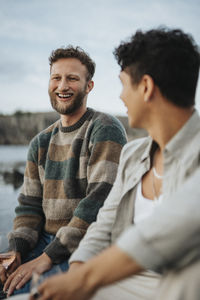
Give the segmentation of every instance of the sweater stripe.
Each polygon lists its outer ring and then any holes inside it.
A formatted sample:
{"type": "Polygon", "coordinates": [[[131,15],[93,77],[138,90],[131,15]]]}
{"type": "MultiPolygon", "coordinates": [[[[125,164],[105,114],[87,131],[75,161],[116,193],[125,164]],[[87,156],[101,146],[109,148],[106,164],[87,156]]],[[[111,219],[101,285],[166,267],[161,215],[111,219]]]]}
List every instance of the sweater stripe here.
{"type": "Polygon", "coordinates": [[[100,162],[90,166],[89,168],[88,166],[88,173],[89,171],[91,175],[90,180],[90,184],[96,183],[95,184],[106,182],[112,185],[115,178],[118,166],[118,164],[117,163],[109,162],[107,161],[105,165],[105,161],[100,161],[100,162]],[[100,173],[98,171],[99,168],[101,168],[104,167],[104,172],[100,173]]]}
{"type": "Polygon", "coordinates": [[[44,210],[46,211],[45,215],[46,219],[57,220],[61,220],[65,219],[70,220],[72,215],[80,200],[78,199],[67,199],[69,200],[63,199],[45,199],[43,205],[44,210]],[[62,208],[66,206],[66,204],[68,208],[67,212],[62,208]]]}
{"type": "Polygon", "coordinates": [[[25,195],[25,196],[40,197],[42,196],[42,188],[41,184],[39,180],[34,180],[30,178],[24,176],[24,183],[22,187],[21,193],[25,195]]]}
{"type": "Polygon", "coordinates": [[[61,145],[51,144],[51,146],[48,153],[49,155],[49,160],[58,162],[62,162],[69,159],[74,157],[70,144],[66,145],[61,145]]]}

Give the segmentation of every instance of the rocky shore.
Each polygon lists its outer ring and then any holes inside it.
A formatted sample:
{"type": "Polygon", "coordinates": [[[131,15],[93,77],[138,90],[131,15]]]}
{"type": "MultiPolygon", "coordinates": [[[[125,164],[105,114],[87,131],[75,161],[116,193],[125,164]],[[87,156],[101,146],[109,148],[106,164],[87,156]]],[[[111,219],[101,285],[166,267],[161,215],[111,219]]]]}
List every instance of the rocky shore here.
{"type": "Polygon", "coordinates": [[[34,136],[39,132],[50,125],[52,123],[56,121],[60,117],[56,112],[38,113],[34,113],[17,111],[12,115],[0,115],[0,145],[27,145],[34,136]]]}
{"type": "Polygon", "coordinates": [[[18,189],[22,184],[23,183],[23,179],[25,167],[25,162],[20,162],[15,164],[11,167],[6,168],[8,169],[1,170],[0,168],[0,175],[5,184],[12,184],[14,188],[14,189],[18,189]]]}

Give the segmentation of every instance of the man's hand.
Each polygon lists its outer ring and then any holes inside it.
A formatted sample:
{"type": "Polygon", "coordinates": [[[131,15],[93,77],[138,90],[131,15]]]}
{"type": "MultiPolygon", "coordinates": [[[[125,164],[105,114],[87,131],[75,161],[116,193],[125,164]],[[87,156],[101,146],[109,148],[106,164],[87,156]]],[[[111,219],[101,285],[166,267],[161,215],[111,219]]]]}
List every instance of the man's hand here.
{"type": "Polygon", "coordinates": [[[0,280],[2,284],[4,284],[7,278],[6,270],[1,264],[0,267],[0,280]]]}
{"type": "Polygon", "coordinates": [[[70,267],[68,271],[69,272],[70,272],[78,268],[82,265],[83,265],[84,262],[79,261],[75,261],[77,262],[72,262],[74,263],[70,264],[70,267]]]}
{"type": "MultiPolygon", "coordinates": [[[[40,295],[40,300],[61,300],[65,299],[76,300],[89,300],[93,293],[92,293],[90,289],[87,290],[86,286],[84,283],[84,276],[82,276],[82,272],[80,272],[83,266],[79,266],[79,267],[75,269],[61,275],[52,276],[52,277],[46,280],[39,286],[38,291],[40,295]]],[[[33,300],[32,296],[30,299],[33,300]]]]}
{"type": "Polygon", "coordinates": [[[2,266],[0,266],[0,281],[4,284],[6,281],[9,275],[13,273],[21,264],[21,254],[18,252],[16,252],[15,256],[15,260],[13,262],[9,267],[10,268],[6,269],[2,266]]]}
{"type": "Polygon", "coordinates": [[[40,296],[40,300],[85,300],[89,300],[93,295],[99,288],[115,282],[137,273],[143,270],[141,266],[120,249],[116,246],[112,246],[105,250],[100,254],[87,262],[82,264],[78,263],[79,262],[74,263],[74,269],[71,265],[70,271],[64,274],[52,277],[46,280],[40,285],[38,289],[40,296]]]}
{"type": "Polygon", "coordinates": [[[13,292],[16,289],[20,289],[25,283],[31,279],[33,272],[40,274],[50,269],[52,265],[52,262],[50,258],[44,253],[42,255],[37,258],[18,267],[15,272],[12,273],[7,279],[4,285],[4,291],[8,290],[7,295],[10,296],[13,292]]]}

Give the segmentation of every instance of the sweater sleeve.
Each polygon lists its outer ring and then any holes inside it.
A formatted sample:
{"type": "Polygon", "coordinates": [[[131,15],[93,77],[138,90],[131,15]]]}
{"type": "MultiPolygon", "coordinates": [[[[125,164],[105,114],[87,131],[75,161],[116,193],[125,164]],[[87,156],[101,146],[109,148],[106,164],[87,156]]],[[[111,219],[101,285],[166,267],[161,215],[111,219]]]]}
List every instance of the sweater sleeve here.
{"type": "Polygon", "coordinates": [[[9,233],[8,239],[9,237],[10,248],[16,247],[14,248],[21,253],[22,257],[31,249],[33,249],[37,242],[39,234],[44,223],[44,217],[42,207],[42,187],[39,174],[38,167],[38,152],[37,137],[31,143],[29,148],[24,177],[24,182],[18,200],[19,204],[16,208],[16,217],[14,221],[13,231],[9,233]]]}
{"type": "Polygon", "coordinates": [[[78,248],[75,251],[70,258],[69,262],[71,263],[76,261],[80,261],[84,262],[88,260],[94,256],[98,254],[104,249],[105,249],[111,245],[111,234],[112,228],[114,223],[119,202],[123,188],[122,171],[121,162],[118,169],[117,176],[112,189],[104,203],[103,207],[100,210],[97,217],[97,220],[90,225],[85,236],[81,241],[78,248]]]}
{"type": "Polygon", "coordinates": [[[155,271],[162,272],[166,269],[174,268],[172,269],[179,269],[200,258],[200,212],[199,208],[200,194],[199,186],[200,178],[200,168],[179,188],[179,190],[155,208],[153,214],[136,225],[133,225],[120,236],[116,243],[118,247],[125,252],[135,260],[142,266],[147,269],[151,269],[155,271]]]}
{"type": "Polygon", "coordinates": [[[61,252],[66,255],[66,247],[68,255],[69,255],[77,248],[80,241],[83,237],[89,225],[90,224],[95,221],[99,210],[102,206],[110,191],[113,185],[117,172],[121,149],[126,142],[126,135],[124,129],[118,124],[106,125],[102,126],[98,124],[94,128],[90,136],[89,146],[88,150],[90,154],[87,169],[87,182],[86,195],[81,200],[75,210],[72,218],[68,225],[59,229],[56,235],[56,239],[45,249],[46,254],[53,260],[51,261],[58,263],[62,257],[61,252]]]}

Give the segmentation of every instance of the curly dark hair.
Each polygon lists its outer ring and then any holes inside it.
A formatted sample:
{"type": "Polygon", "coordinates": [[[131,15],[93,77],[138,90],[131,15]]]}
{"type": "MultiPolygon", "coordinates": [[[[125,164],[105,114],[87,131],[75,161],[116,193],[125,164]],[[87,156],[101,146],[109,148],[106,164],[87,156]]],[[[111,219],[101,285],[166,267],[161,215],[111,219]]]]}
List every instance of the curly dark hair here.
{"type": "Polygon", "coordinates": [[[133,84],[138,84],[145,73],[151,76],[163,95],[170,101],[176,105],[182,107],[190,107],[194,105],[195,101],[195,95],[198,78],[200,62],[200,54],[198,45],[194,41],[191,35],[185,33],[179,29],[171,29],[164,27],[158,27],[160,28],[143,32],[139,30],[132,36],[128,42],[123,42],[114,50],[114,54],[122,70],[125,70],[131,77],[133,84]]]}
{"type": "Polygon", "coordinates": [[[60,59],[65,58],[75,58],[79,60],[82,64],[86,66],[88,72],[87,77],[87,81],[91,80],[94,74],[95,70],[95,63],[89,56],[81,47],[77,46],[78,47],[72,47],[74,46],[70,45],[66,47],[62,47],[52,51],[52,52],[49,58],[49,63],[51,67],[53,63],[54,63],[60,59]]]}

